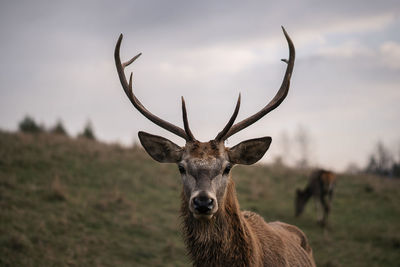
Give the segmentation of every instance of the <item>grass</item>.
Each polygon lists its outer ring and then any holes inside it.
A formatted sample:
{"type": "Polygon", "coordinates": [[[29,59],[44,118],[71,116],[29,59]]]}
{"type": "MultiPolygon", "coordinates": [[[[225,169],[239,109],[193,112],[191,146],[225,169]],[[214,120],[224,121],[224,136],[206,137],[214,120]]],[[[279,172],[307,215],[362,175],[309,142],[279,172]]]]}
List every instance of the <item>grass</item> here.
{"type": "MultiPolygon", "coordinates": [[[[180,233],[179,207],[180,179],[176,166],[156,163],[139,148],[123,148],[118,145],[103,144],[93,141],[46,134],[30,135],[0,132],[0,266],[190,266],[180,233]]],[[[329,229],[323,230],[317,226],[314,205],[310,202],[302,217],[296,220],[293,216],[294,189],[305,185],[308,173],[279,167],[255,165],[257,166],[236,167],[233,171],[242,208],[256,211],[268,221],[278,220],[297,225],[306,233],[312,246],[318,266],[397,266],[400,260],[400,181],[366,176],[339,175],[329,229]]]]}

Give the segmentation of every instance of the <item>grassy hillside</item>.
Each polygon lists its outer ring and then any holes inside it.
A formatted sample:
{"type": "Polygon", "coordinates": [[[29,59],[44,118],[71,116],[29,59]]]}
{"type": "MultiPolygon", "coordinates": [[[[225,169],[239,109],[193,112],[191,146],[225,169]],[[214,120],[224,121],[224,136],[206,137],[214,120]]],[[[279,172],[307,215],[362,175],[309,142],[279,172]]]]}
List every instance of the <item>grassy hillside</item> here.
{"type": "MultiPolygon", "coordinates": [[[[179,174],[175,166],[155,163],[139,148],[126,149],[116,145],[108,145],[86,140],[76,140],[60,136],[42,135],[34,136],[0,132],[0,266],[189,266],[179,229],[180,223],[178,216],[180,188],[179,174]]],[[[292,170],[265,166],[238,166],[233,171],[242,208],[259,212],[267,221],[280,220],[297,225],[308,235],[318,266],[397,266],[400,261],[400,181],[372,177],[354,176],[339,176],[329,229],[324,231],[317,227],[314,206],[311,202],[302,217],[296,220],[293,216],[294,189],[305,184],[307,174],[292,170]]]]}

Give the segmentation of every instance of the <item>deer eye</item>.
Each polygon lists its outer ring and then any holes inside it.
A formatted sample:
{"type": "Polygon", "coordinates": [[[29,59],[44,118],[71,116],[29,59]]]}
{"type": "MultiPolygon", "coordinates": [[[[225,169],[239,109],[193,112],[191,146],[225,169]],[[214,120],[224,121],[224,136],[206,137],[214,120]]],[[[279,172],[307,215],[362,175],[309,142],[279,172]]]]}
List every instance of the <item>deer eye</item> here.
{"type": "Polygon", "coordinates": [[[181,165],[178,165],[179,172],[182,174],[185,174],[186,172],[185,168],[181,165]]]}
{"type": "Polygon", "coordinates": [[[224,175],[228,175],[232,167],[231,163],[230,165],[229,163],[225,168],[223,173],[224,175]]]}

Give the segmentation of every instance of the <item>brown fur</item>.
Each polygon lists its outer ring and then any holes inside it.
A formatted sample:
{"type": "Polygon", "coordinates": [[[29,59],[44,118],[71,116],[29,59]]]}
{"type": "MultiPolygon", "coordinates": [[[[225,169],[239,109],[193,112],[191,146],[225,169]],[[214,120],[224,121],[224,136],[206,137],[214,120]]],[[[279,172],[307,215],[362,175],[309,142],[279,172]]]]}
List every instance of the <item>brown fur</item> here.
{"type": "Polygon", "coordinates": [[[185,242],[194,266],[303,266],[315,266],[311,249],[303,232],[294,226],[279,222],[267,223],[258,215],[252,212],[246,211],[240,211],[233,180],[230,177],[224,201],[215,215],[211,220],[198,220],[194,218],[188,207],[188,200],[183,192],[182,197],[181,215],[183,219],[183,230],[185,242]]]}
{"type": "Polygon", "coordinates": [[[201,142],[197,141],[191,142],[186,144],[186,150],[188,150],[191,157],[196,158],[204,158],[219,157],[221,154],[221,149],[218,145],[214,140],[212,140],[208,142],[201,142]]]}
{"type": "Polygon", "coordinates": [[[336,181],[336,177],[333,172],[321,169],[317,169],[310,176],[307,186],[304,190],[297,190],[296,195],[295,206],[296,212],[296,216],[299,216],[302,212],[308,200],[313,196],[316,202],[316,204],[320,203],[323,209],[322,219],[318,222],[323,226],[327,225],[327,220],[330,212],[333,193],[336,181]]]}

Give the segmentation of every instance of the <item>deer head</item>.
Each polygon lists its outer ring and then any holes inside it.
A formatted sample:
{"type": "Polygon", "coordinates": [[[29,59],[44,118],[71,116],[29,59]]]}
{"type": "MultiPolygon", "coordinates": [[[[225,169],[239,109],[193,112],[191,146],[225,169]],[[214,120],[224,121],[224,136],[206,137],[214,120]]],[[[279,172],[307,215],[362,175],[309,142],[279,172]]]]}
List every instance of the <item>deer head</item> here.
{"type": "Polygon", "coordinates": [[[296,189],[295,200],[295,216],[297,217],[301,215],[304,209],[306,203],[310,197],[311,196],[311,192],[303,191],[299,189],[296,189]]]}
{"type": "Polygon", "coordinates": [[[231,178],[230,171],[234,165],[239,164],[251,165],[255,163],[261,159],[268,149],[272,141],[271,137],[263,137],[244,141],[233,147],[225,147],[224,142],[230,136],[251,125],[280,105],[287,95],[294,63],[295,55],[294,45],[284,28],[282,28],[289,47],[289,60],[281,60],[288,64],[282,84],[275,96],[265,107],[253,115],[235,124],[235,120],[239,111],[241,96],[239,95],[235,109],[230,119],[224,128],[214,139],[207,142],[201,142],[196,140],[189,127],[185,103],[182,96],[182,108],[184,129],[174,125],[156,116],[146,109],[136,97],[132,90],[132,72],[128,82],[124,73],[124,69],[138,58],[141,54],[137,55],[125,63],[121,63],[120,56],[120,46],[123,38],[122,33],[117,42],[114,55],[117,71],[124,91],[135,108],[151,121],[157,125],[185,139],[186,143],[184,147],[179,146],[167,139],[162,137],[139,131],[139,140],[149,155],[155,160],[162,163],[174,163],[178,166],[182,179],[184,196],[191,212],[196,219],[210,219],[224,203],[224,198],[228,182],[231,178]]]}

